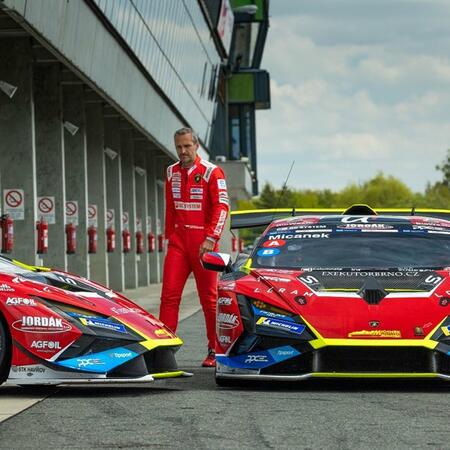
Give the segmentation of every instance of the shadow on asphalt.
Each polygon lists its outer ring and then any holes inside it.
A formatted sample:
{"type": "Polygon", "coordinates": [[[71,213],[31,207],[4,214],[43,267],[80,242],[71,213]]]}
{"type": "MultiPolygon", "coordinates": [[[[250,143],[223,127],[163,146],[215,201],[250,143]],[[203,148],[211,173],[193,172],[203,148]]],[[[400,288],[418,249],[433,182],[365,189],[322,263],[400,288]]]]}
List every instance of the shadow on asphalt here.
{"type": "Polygon", "coordinates": [[[434,393],[450,392],[450,383],[443,381],[401,380],[360,380],[354,379],[342,380],[333,380],[324,379],[320,380],[308,380],[296,382],[254,381],[241,381],[234,383],[230,386],[217,388],[221,390],[258,391],[270,391],[289,392],[293,391],[306,392],[322,392],[326,391],[331,392],[379,392],[387,393],[391,392],[418,393],[434,393]]]}

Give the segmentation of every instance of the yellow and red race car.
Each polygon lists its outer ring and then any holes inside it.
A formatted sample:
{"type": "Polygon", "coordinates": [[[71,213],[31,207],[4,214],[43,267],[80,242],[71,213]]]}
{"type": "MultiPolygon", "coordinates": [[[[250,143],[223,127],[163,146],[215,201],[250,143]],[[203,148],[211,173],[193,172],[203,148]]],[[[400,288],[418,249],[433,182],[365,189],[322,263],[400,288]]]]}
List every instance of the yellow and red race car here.
{"type": "Polygon", "coordinates": [[[66,384],[130,382],[149,382],[157,379],[188,375],[177,368],[175,353],[183,342],[153,316],[122,295],[84,278],[69,273],[26,265],[0,256],[0,383],[25,385],[36,384],[66,384]]]}
{"type": "Polygon", "coordinates": [[[232,228],[269,224],[251,254],[231,265],[227,254],[206,254],[203,264],[208,268],[226,272],[220,280],[217,307],[217,357],[216,380],[219,385],[230,385],[236,380],[302,380],[314,377],[439,378],[450,380],[450,220],[450,211],[430,210],[375,210],[363,205],[357,205],[347,210],[299,210],[253,211],[232,214],[232,228]]]}

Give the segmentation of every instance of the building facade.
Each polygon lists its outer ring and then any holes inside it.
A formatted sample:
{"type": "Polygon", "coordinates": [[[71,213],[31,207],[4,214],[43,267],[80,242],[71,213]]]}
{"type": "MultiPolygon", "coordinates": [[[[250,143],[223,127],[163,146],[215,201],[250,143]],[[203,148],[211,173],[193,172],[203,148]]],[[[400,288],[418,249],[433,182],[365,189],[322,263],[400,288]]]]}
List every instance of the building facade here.
{"type": "MultiPolygon", "coordinates": [[[[160,282],[163,255],[164,183],[165,167],[177,160],[173,142],[173,131],[184,126],[191,126],[201,138],[201,157],[217,161],[232,175],[239,173],[228,165],[236,161],[244,178],[228,183],[237,188],[235,196],[250,196],[256,185],[256,146],[254,132],[257,98],[242,98],[236,76],[241,72],[257,77],[259,62],[241,49],[246,38],[236,37],[242,13],[245,20],[256,21],[258,15],[245,13],[242,2],[189,0],[0,0],[0,185],[2,196],[2,212],[14,219],[14,247],[10,256],[31,264],[41,264],[76,272],[119,290],[160,282]],[[239,148],[234,142],[236,131],[230,131],[230,123],[236,128],[236,114],[241,118],[239,148]],[[48,225],[48,249],[42,253],[42,246],[43,225],[48,225]],[[233,50],[238,44],[240,57],[233,50]]],[[[267,2],[243,2],[265,10],[267,24],[267,2]]],[[[231,244],[225,239],[225,250],[231,244]]]]}

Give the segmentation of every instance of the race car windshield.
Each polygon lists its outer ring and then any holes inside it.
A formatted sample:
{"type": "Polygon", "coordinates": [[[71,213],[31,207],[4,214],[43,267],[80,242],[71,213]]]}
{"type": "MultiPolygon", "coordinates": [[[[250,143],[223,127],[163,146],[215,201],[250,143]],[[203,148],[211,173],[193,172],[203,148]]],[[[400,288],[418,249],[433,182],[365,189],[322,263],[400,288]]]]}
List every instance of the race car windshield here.
{"type": "Polygon", "coordinates": [[[391,232],[361,233],[363,232],[348,233],[335,230],[316,231],[304,231],[293,233],[270,233],[262,238],[252,256],[254,267],[272,267],[289,269],[334,267],[351,268],[398,268],[402,267],[415,268],[437,268],[450,267],[450,232],[414,232],[398,229],[391,232]]]}

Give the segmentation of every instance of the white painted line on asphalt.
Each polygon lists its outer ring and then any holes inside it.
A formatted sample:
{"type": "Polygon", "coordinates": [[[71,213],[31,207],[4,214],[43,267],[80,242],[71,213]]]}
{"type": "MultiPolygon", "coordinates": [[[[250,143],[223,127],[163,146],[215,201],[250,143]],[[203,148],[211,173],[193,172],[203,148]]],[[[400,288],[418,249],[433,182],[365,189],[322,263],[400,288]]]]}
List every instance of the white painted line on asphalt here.
{"type": "Polygon", "coordinates": [[[16,395],[8,395],[8,393],[6,398],[1,395],[5,390],[9,390],[14,389],[14,390],[23,389],[19,387],[15,388],[5,387],[0,389],[0,422],[1,422],[25,410],[44,399],[47,396],[42,397],[30,396],[25,397],[16,395]]]}

